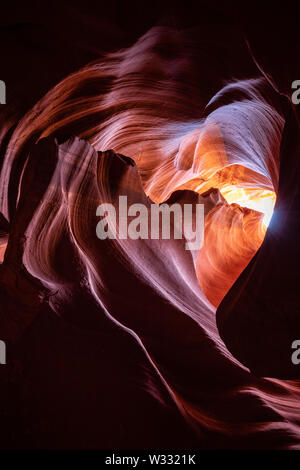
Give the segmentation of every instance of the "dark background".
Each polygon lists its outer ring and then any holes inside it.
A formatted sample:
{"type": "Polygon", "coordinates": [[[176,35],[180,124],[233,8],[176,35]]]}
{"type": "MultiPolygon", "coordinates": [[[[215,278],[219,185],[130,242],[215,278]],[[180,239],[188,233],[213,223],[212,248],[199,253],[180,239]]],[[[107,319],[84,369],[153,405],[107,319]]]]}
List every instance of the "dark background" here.
{"type": "Polygon", "coordinates": [[[226,26],[243,34],[249,40],[251,45],[267,62],[271,60],[279,74],[283,74],[286,68],[297,76],[299,60],[299,40],[298,35],[300,16],[298,2],[239,1],[235,0],[221,1],[192,1],[182,2],[166,0],[162,1],[124,1],[118,0],[102,1],[50,1],[46,2],[13,0],[1,4],[0,29],[0,67],[1,79],[7,83],[8,103],[21,113],[28,109],[51,87],[68,74],[107,52],[129,46],[151,27],[158,24],[170,25],[175,28],[198,27],[211,25],[210,37],[223,40],[218,31],[220,26],[226,26]]]}

